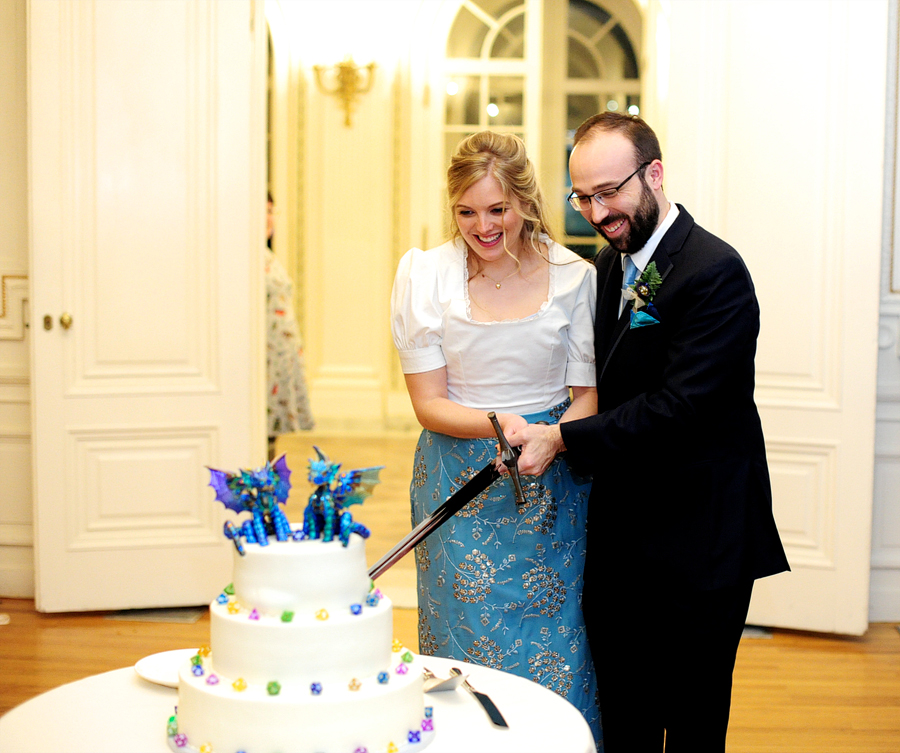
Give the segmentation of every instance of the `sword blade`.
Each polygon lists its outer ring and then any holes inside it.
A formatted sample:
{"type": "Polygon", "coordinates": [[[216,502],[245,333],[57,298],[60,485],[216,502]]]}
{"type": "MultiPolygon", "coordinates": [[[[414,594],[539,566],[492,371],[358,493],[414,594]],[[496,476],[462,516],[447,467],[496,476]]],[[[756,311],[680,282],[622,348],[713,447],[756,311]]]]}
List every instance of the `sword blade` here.
{"type": "Polygon", "coordinates": [[[474,476],[430,515],[423,520],[408,534],[371,567],[368,574],[371,579],[376,579],[408,553],[421,541],[438,528],[469,502],[486,489],[501,476],[492,461],[474,476]]]}

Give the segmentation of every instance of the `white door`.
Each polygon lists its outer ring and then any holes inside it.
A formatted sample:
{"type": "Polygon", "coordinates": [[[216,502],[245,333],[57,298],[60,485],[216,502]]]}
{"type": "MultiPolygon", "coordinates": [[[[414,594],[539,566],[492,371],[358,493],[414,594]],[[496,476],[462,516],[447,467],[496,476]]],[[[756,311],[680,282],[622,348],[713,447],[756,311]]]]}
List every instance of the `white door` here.
{"type": "Polygon", "coordinates": [[[231,557],[205,464],[231,469],[265,461],[261,303],[265,192],[263,4],[245,0],[111,0],[43,2],[29,2],[29,160],[31,203],[32,344],[37,606],[43,612],[201,604],[208,601],[228,581],[231,557]]]}
{"type": "Polygon", "coordinates": [[[706,0],[694,3],[671,3],[656,20],[655,36],[672,54],[658,70],[658,108],[667,113],[664,151],[668,197],[683,202],[698,222],[736,246],[753,274],[762,313],[757,364],[757,398],[765,430],[776,518],[793,572],[757,581],[749,619],[750,623],[857,635],[867,630],[874,453],[875,386],[883,198],[887,1],[802,3],[706,0]]]}

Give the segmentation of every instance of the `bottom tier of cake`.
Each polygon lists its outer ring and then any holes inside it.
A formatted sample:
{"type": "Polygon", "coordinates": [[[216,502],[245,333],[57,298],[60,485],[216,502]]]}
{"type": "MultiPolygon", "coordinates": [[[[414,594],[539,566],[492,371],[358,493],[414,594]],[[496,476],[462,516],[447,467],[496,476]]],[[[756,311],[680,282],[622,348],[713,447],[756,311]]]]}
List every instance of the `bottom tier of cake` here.
{"type": "Polygon", "coordinates": [[[361,678],[348,684],[325,683],[302,687],[282,687],[275,683],[267,685],[249,685],[241,679],[221,677],[209,670],[199,674],[195,666],[215,666],[211,656],[197,657],[180,671],[177,714],[168,722],[169,744],[175,750],[208,753],[384,753],[391,751],[420,751],[431,740],[433,727],[430,712],[424,705],[422,666],[419,657],[405,652],[395,653],[390,669],[374,677],[361,678]]]}

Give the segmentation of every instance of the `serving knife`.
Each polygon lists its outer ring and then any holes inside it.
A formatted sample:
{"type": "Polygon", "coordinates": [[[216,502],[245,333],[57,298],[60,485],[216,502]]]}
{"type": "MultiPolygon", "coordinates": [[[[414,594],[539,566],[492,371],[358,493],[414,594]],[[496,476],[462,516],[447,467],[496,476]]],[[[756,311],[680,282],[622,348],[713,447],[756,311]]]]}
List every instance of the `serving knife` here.
{"type": "MultiPolygon", "coordinates": [[[[464,679],[462,684],[473,696],[480,704],[487,714],[493,724],[498,727],[505,728],[509,726],[501,713],[489,696],[474,689],[467,679],[464,679]]],[[[462,676],[462,671],[455,667],[450,669],[450,674],[456,676],[462,676]]]]}

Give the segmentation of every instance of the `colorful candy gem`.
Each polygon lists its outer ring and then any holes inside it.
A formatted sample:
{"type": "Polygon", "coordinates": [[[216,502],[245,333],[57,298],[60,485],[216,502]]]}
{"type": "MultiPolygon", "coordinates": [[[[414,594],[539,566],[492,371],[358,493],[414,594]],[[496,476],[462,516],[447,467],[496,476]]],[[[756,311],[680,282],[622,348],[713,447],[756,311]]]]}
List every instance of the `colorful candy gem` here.
{"type": "Polygon", "coordinates": [[[411,730],[408,734],[408,741],[413,744],[421,742],[421,731],[415,730],[411,730]]]}
{"type": "Polygon", "coordinates": [[[258,611],[256,608],[252,609],[249,615],[249,619],[258,621],[260,618],[260,616],[258,611]]]}
{"type": "Polygon", "coordinates": [[[205,744],[200,746],[199,751],[199,753],[213,753],[213,748],[211,744],[207,743],[205,744]]]}
{"type": "Polygon", "coordinates": [[[281,615],[281,621],[287,623],[292,622],[294,615],[294,611],[284,611],[281,615]]]}
{"type": "Polygon", "coordinates": [[[353,678],[348,686],[351,691],[357,691],[360,689],[361,685],[360,681],[356,678],[353,678]]]}
{"type": "Polygon", "coordinates": [[[167,735],[171,737],[177,734],[178,730],[177,723],[177,717],[173,716],[169,718],[167,725],[167,735]]]}
{"type": "Polygon", "coordinates": [[[433,707],[429,706],[426,706],[424,710],[425,717],[429,719],[433,717],[433,707]]]}
{"type": "Polygon", "coordinates": [[[403,649],[402,643],[398,639],[394,639],[392,643],[392,651],[395,652],[399,652],[403,649]]]}
{"type": "Polygon", "coordinates": [[[402,654],[401,658],[403,662],[408,663],[413,662],[414,658],[413,653],[408,650],[402,654]]]}
{"type": "Polygon", "coordinates": [[[398,751],[398,747],[392,742],[390,742],[387,748],[387,753],[397,753],[398,751]]]}
{"type": "Polygon", "coordinates": [[[367,594],[366,601],[366,605],[372,607],[378,606],[380,600],[378,595],[374,592],[367,594]]]}
{"type": "Polygon", "coordinates": [[[211,652],[210,646],[205,644],[201,646],[198,650],[198,655],[202,657],[208,657],[211,652]]]}
{"type": "Polygon", "coordinates": [[[198,654],[191,657],[191,661],[192,665],[196,666],[201,665],[202,661],[201,656],[198,654]]]}
{"type": "Polygon", "coordinates": [[[316,619],[322,621],[329,620],[329,614],[326,609],[321,609],[316,612],[316,619]]]}
{"type": "Polygon", "coordinates": [[[221,605],[225,605],[228,601],[228,597],[224,592],[217,597],[217,603],[221,605]]]}
{"type": "Polygon", "coordinates": [[[196,664],[192,666],[192,672],[195,676],[200,677],[204,675],[204,670],[201,664],[196,664]]]}
{"type": "Polygon", "coordinates": [[[241,608],[239,603],[236,601],[231,601],[227,606],[228,612],[233,615],[239,613],[241,608]]]}
{"type": "Polygon", "coordinates": [[[408,673],[408,666],[405,664],[399,664],[395,670],[397,674],[404,675],[408,673]]]}
{"type": "Polygon", "coordinates": [[[224,593],[228,595],[234,595],[234,586],[232,582],[231,584],[230,584],[224,588],[224,593]]]}
{"type": "Polygon", "coordinates": [[[434,728],[434,724],[433,719],[424,719],[422,722],[421,727],[423,731],[432,731],[434,728]]]}
{"type": "Polygon", "coordinates": [[[182,733],[175,735],[173,740],[177,747],[181,748],[187,744],[188,740],[187,736],[182,733]]]}
{"type": "Polygon", "coordinates": [[[350,608],[351,613],[354,615],[358,615],[362,613],[362,605],[360,604],[352,604],[350,608]]]}
{"type": "Polygon", "coordinates": [[[310,685],[310,690],[312,695],[320,695],[322,691],[321,683],[315,682],[310,685]]]}
{"type": "Polygon", "coordinates": [[[207,677],[206,682],[207,684],[213,686],[219,684],[219,678],[215,674],[211,674],[207,677]]]}
{"type": "Polygon", "coordinates": [[[379,684],[387,684],[389,681],[389,673],[384,671],[378,673],[377,678],[379,684]]]}
{"type": "Polygon", "coordinates": [[[363,747],[359,747],[353,751],[355,752],[353,753],[368,753],[368,752],[367,748],[363,747]]]}
{"type": "Polygon", "coordinates": [[[267,684],[267,690],[268,694],[274,696],[279,694],[281,689],[281,685],[276,681],[272,681],[267,684]]]}
{"type": "Polygon", "coordinates": [[[246,681],[242,678],[237,678],[232,684],[233,689],[238,692],[243,692],[247,687],[246,681]]]}

